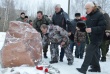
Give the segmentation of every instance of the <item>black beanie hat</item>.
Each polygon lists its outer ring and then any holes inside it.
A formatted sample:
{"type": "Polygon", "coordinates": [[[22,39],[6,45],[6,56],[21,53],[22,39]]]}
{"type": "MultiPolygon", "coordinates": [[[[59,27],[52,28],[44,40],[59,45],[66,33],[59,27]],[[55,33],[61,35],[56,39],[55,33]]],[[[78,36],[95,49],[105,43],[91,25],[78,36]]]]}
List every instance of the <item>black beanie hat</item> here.
{"type": "Polygon", "coordinates": [[[82,15],[79,13],[75,13],[75,17],[80,16],[82,15]]]}

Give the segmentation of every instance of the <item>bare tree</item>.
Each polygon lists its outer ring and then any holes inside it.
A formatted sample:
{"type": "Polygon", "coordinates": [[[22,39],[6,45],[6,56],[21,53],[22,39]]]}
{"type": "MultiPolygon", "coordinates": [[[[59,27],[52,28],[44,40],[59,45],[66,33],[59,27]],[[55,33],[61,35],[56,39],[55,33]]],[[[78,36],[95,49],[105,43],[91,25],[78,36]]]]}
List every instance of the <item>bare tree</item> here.
{"type": "Polygon", "coordinates": [[[81,13],[84,17],[85,13],[85,8],[84,10],[85,3],[89,0],[73,0],[75,1],[71,0],[70,13],[71,17],[69,17],[73,19],[74,17],[75,12],[76,13],[81,13]]]}
{"type": "Polygon", "coordinates": [[[54,5],[51,0],[46,0],[48,1],[44,1],[41,3],[39,3],[37,10],[39,10],[43,11],[44,15],[48,15],[48,16],[53,14],[54,12],[54,7],[55,3],[54,5]]]}
{"type": "Polygon", "coordinates": [[[96,1],[99,6],[101,6],[104,11],[110,14],[110,0],[98,0],[96,1]]]}
{"type": "Polygon", "coordinates": [[[49,3],[46,5],[46,10],[45,14],[47,15],[51,15],[54,14],[55,9],[54,11],[55,4],[52,3],[52,0],[49,0],[45,3],[49,3]]]}
{"type": "Polygon", "coordinates": [[[8,21],[8,17],[9,9],[8,10],[9,4],[11,0],[2,0],[3,7],[5,8],[5,16],[4,14],[5,17],[4,22],[3,31],[5,31],[6,24],[8,24],[7,21],[8,21]]]}
{"type": "Polygon", "coordinates": [[[6,31],[8,27],[9,21],[11,21],[15,19],[14,16],[16,16],[15,11],[15,7],[14,9],[15,5],[14,7],[14,1],[12,0],[2,0],[2,5],[5,10],[5,13],[4,11],[5,14],[4,15],[5,19],[4,17],[4,22],[3,31],[6,31]]]}
{"type": "Polygon", "coordinates": [[[96,3],[97,5],[102,7],[102,9],[108,13],[109,13],[110,16],[110,0],[73,0],[75,1],[71,0],[70,13],[72,20],[74,18],[74,14],[77,12],[81,13],[83,15],[87,14],[86,13],[84,6],[85,6],[86,2],[91,1],[96,3]]]}

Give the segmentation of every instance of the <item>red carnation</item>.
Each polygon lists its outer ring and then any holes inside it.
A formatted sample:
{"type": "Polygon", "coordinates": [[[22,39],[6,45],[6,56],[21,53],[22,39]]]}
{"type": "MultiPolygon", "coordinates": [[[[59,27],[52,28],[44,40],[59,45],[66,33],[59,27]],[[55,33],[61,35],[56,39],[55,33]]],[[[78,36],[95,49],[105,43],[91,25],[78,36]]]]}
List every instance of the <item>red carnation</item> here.
{"type": "Polygon", "coordinates": [[[48,69],[46,67],[45,72],[48,72],[48,69]]]}
{"type": "Polygon", "coordinates": [[[43,67],[41,65],[40,67],[36,66],[36,69],[41,70],[43,70],[43,67]]]}
{"type": "Polygon", "coordinates": [[[81,20],[86,21],[87,19],[84,15],[83,17],[82,15],[81,20]]]}

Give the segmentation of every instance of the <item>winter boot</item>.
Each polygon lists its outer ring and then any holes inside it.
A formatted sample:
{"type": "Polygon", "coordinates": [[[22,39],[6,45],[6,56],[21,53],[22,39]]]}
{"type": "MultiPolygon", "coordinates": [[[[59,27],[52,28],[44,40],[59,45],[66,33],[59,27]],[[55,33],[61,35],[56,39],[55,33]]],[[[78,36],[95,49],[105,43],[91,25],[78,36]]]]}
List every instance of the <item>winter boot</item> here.
{"type": "Polygon", "coordinates": [[[72,65],[73,64],[69,58],[68,61],[68,65],[72,65]]]}
{"type": "Polygon", "coordinates": [[[63,59],[60,59],[60,62],[63,62],[63,59]]]}
{"type": "Polygon", "coordinates": [[[106,62],[106,57],[102,57],[100,61],[102,62],[106,62]]]}
{"type": "Polygon", "coordinates": [[[50,61],[50,64],[58,63],[58,61],[50,61]]]}
{"type": "Polygon", "coordinates": [[[90,72],[102,72],[100,71],[102,70],[93,68],[88,70],[90,72]]]}

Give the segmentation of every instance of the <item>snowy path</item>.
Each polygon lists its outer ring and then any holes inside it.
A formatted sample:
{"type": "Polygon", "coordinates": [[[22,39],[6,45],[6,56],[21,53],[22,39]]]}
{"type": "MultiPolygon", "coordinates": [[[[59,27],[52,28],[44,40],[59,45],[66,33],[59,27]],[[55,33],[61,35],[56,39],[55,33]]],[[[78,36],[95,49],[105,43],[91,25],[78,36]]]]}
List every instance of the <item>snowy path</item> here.
{"type": "MultiPolygon", "coordinates": [[[[53,64],[51,65],[59,69],[61,73],[62,74],[79,74],[81,73],[77,72],[76,68],[80,68],[84,59],[80,59],[74,58],[74,62],[72,66],[68,66],[67,63],[66,57],[64,57],[64,62],[60,62],[56,64],[53,64]]],[[[101,71],[103,72],[100,73],[92,73],[88,72],[87,74],[110,74],[110,50],[109,53],[107,55],[107,62],[100,62],[101,67],[101,71]]],[[[48,54],[49,58],[47,59],[42,59],[48,63],[50,60],[50,54],[48,51],[48,54]]],[[[74,56],[74,53],[73,54],[74,56]]]]}
{"type": "MultiPolygon", "coordinates": [[[[64,57],[64,62],[61,62],[54,64],[51,65],[56,68],[60,71],[60,74],[80,74],[76,69],[76,68],[80,68],[82,64],[83,60],[84,59],[80,59],[74,58],[74,62],[72,66],[68,66],[67,63],[66,57],[64,57]]],[[[7,68],[5,69],[1,68],[1,66],[0,67],[0,74],[45,74],[44,71],[42,71],[36,70],[36,67],[30,67],[24,66],[12,68],[7,68]],[[10,71],[15,70],[12,72],[10,71]]],[[[110,74],[110,50],[109,53],[107,55],[107,62],[100,62],[101,67],[101,71],[103,72],[100,73],[92,73],[88,72],[87,74],[110,74]]],[[[0,33],[1,34],[2,34],[2,35],[1,37],[0,35],[1,40],[0,38],[0,50],[2,48],[3,44],[3,42],[5,38],[3,40],[3,37],[5,37],[5,33],[2,33],[4,34],[0,33]]],[[[50,59],[50,51],[48,51],[48,59],[44,59],[43,57],[43,60],[44,62],[49,63],[50,59]]],[[[1,64],[0,62],[0,66],[1,64]]],[[[55,72],[54,74],[56,74],[55,72]]],[[[74,56],[74,53],[73,54],[74,56]]]]}
{"type": "MultiPolygon", "coordinates": [[[[74,58],[74,62],[72,66],[68,66],[67,63],[66,57],[64,57],[64,62],[60,62],[56,64],[52,64],[52,66],[58,69],[59,71],[60,69],[60,74],[82,74],[78,72],[77,72],[76,68],[80,68],[81,65],[83,61],[83,59],[80,59],[74,58]]],[[[11,68],[7,68],[7,69],[0,68],[0,74],[16,74],[14,73],[19,74],[46,74],[42,71],[35,70],[37,69],[34,67],[29,67],[21,66],[23,67],[18,67],[14,68],[14,72],[10,72],[11,70],[11,68]]],[[[107,55],[107,62],[102,63],[104,62],[100,62],[101,67],[102,69],[101,68],[102,72],[100,73],[92,73],[88,72],[87,74],[110,74],[110,50],[109,53],[107,55]]],[[[47,62],[48,64],[50,60],[50,51],[48,51],[48,59],[44,59],[43,57],[43,61],[47,62]]]]}

